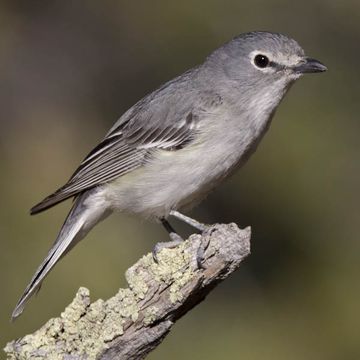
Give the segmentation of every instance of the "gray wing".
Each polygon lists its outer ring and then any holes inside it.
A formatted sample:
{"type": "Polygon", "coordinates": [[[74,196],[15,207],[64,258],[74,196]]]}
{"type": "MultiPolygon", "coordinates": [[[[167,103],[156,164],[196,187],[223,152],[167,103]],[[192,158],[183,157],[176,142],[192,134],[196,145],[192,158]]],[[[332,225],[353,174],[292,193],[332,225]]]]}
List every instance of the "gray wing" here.
{"type": "Polygon", "coordinates": [[[221,99],[218,95],[208,91],[203,92],[196,97],[197,101],[193,101],[195,94],[190,94],[172,87],[172,81],[155,92],[146,97],[134,106],[120,118],[100,144],[90,152],[66,184],[31,209],[31,214],[36,214],[68,198],[79,194],[86,190],[111,181],[143,165],[154,150],[159,149],[174,151],[181,149],[192,141],[201,124],[201,120],[205,114],[221,104],[221,99]]]}

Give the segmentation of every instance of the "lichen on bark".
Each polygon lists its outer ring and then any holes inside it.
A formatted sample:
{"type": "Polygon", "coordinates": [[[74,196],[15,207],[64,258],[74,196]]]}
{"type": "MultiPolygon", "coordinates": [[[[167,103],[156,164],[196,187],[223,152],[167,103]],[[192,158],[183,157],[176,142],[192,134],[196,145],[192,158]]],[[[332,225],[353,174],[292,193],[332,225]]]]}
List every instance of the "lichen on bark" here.
{"type": "Polygon", "coordinates": [[[125,276],[129,286],[125,289],[121,289],[112,297],[105,301],[100,299],[91,304],[89,290],[80,288],[73,301],[58,318],[51,319],[42,327],[34,333],[9,343],[5,349],[8,359],[17,360],[64,359],[69,360],[122,359],[126,360],[141,359],[150,351],[159,344],[169,331],[174,322],[202,300],[218,283],[239,267],[240,263],[250,252],[250,228],[241,230],[235,224],[215,225],[202,235],[194,234],[175,249],[163,249],[158,256],[159,262],[155,263],[151,254],[144,255],[137,263],[127,270],[125,276]],[[200,245],[204,250],[203,268],[198,268],[196,258],[200,245]]]}

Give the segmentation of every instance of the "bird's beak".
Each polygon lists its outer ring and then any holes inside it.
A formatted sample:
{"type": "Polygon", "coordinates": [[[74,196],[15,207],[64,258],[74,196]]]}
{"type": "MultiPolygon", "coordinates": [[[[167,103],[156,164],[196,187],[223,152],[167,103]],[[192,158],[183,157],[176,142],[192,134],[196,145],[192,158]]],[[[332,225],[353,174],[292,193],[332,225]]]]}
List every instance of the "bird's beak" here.
{"type": "Polygon", "coordinates": [[[297,73],[301,74],[308,73],[314,73],[323,72],[327,70],[327,67],[319,61],[315,59],[309,58],[305,58],[304,61],[303,61],[294,67],[294,71],[297,73]]]}

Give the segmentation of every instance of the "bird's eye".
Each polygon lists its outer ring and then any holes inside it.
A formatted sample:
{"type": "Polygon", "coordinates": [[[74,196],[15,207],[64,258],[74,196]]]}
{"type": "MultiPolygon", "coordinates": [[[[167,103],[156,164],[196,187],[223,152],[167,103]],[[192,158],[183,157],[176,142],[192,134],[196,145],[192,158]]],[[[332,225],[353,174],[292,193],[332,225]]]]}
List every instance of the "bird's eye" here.
{"type": "Polygon", "coordinates": [[[264,55],[260,54],[259,54],[255,56],[254,61],[255,65],[260,68],[264,68],[268,66],[269,62],[270,62],[268,57],[264,55]]]}

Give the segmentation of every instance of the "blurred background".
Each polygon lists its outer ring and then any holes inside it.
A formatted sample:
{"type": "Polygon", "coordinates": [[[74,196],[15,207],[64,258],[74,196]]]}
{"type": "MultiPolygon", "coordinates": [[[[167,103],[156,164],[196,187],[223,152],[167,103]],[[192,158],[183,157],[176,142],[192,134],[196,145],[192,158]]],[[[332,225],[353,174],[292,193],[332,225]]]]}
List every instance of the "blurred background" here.
{"type": "MultiPolygon", "coordinates": [[[[90,288],[92,299],[111,297],[125,282],[123,272],[158,241],[167,240],[167,235],[160,226],[126,215],[115,215],[98,226],[51,272],[39,294],[15,323],[10,324],[9,320],[13,307],[56,236],[70,206],[69,201],[39,216],[29,217],[28,209],[65,182],[83,158],[96,144],[120,115],[138,100],[161,84],[200,62],[215,48],[239,33],[252,30],[268,30],[282,32],[294,37],[305,49],[307,54],[324,62],[330,70],[324,74],[303,77],[291,90],[279,109],[269,132],[248,164],[190,214],[205,222],[236,222],[240,227],[253,226],[252,253],[237,273],[211,293],[207,300],[176,324],[172,332],[148,359],[258,359],[327,360],[360,358],[360,333],[359,150],[359,114],[360,2],[353,0],[319,0],[290,2],[286,0],[110,1],[1,1],[0,5],[0,263],[0,345],[35,330],[51,317],[57,316],[71,300],[80,285],[90,288]]],[[[183,235],[190,230],[174,222],[183,235]]]]}

